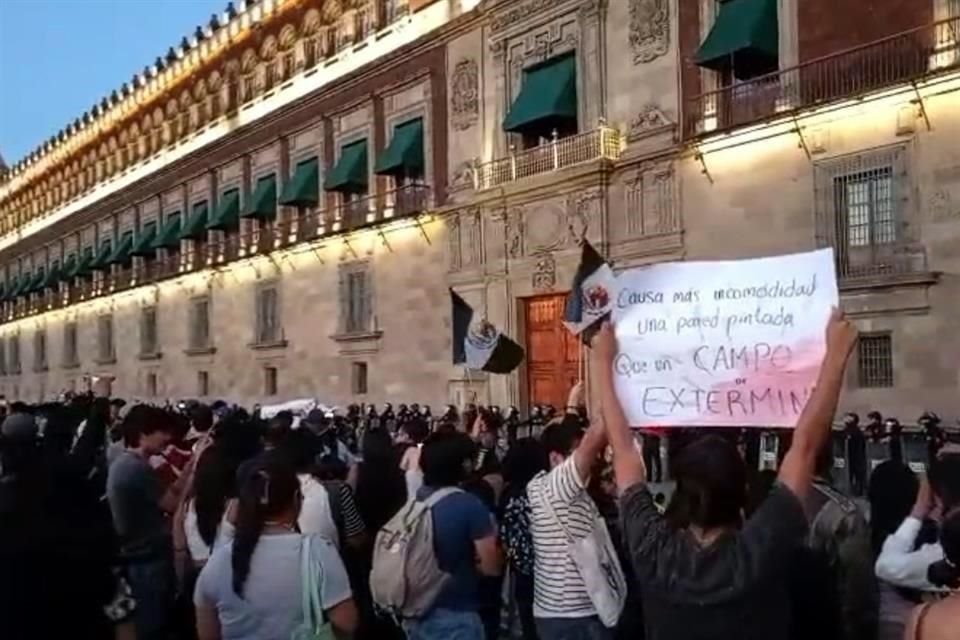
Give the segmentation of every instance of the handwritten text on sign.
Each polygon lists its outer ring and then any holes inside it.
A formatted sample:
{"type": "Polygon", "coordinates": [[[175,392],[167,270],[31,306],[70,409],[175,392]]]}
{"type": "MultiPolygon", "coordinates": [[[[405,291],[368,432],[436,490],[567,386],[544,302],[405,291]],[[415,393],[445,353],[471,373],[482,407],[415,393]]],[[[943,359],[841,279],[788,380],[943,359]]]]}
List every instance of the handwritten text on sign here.
{"type": "Polygon", "coordinates": [[[794,426],[814,385],[825,350],[824,331],[831,308],[839,302],[831,249],[814,252],[751,260],[669,263],[634,269],[620,273],[613,316],[620,349],[614,363],[616,389],[631,425],[638,427],[659,426],[794,426]]]}

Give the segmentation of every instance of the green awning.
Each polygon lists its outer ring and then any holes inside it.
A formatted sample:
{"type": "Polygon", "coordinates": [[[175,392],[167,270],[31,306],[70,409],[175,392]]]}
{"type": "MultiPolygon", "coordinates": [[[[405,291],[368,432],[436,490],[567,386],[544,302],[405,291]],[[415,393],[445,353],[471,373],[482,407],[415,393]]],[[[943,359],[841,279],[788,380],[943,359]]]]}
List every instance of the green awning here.
{"type": "Polygon", "coordinates": [[[5,302],[14,300],[17,294],[20,284],[19,276],[14,276],[7,282],[7,286],[5,287],[3,301],[5,302]]]}
{"type": "Polygon", "coordinates": [[[550,135],[551,131],[563,123],[577,120],[576,57],[572,53],[546,61],[525,71],[521,89],[503,123],[503,130],[509,132],[528,132],[540,135],[550,135]]]}
{"type": "Polygon", "coordinates": [[[45,270],[41,267],[35,272],[26,289],[25,293],[35,293],[42,290],[45,280],[45,270]]]}
{"type": "Polygon", "coordinates": [[[275,175],[271,174],[269,175],[260,177],[257,181],[253,193],[246,199],[245,206],[241,215],[245,218],[264,219],[271,220],[276,217],[277,193],[275,175]]]}
{"type": "Polygon", "coordinates": [[[109,266],[110,262],[109,261],[113,253],[112,249],[113,245],[112,241],[108,239],[101,243],[100,249],[88,267],[89,270],[106,270],[109,266]]]}
{"type": "Polygon", "coordinates": [[[732,67],[735,77],[745,79],[778,69],[779,31],[777,12],[777,0],[722,0],[717,17],[711,30],[700,47],[694,58],[695,64],[716,70],[732,67]]]}
{"type": "Polygon", "coordinates": [[[72,274],[69,274],[71,278],[78,277],[82,277],[87,275],[93,270],[93,264],[95,260],[93,247],[88,247],[83,250],[81,258],[77,262],[75,270],[72,274]]]}
{"type": "Polygon", "coordinates": [[[181,224],[181,216],[180,212],[168,214],[162,228],[153,241],[152,246],[155,249],[165,248],[168,249],[178,249],[180,244],[181,224]]]}
{"type": "Polygon", "coordinates": [[[119,264],[124,265],[129,263],[134,240],[133,235],[133,231],[126,231],[118,243],[115,250],[111,255],[108,261],[109,264],[119,264]]]}
{"type": "Polygon", "coordinates": [[[186,220],[179,232],[178,239],[189,239],[193,240],[202,239],[206,237],[207,224],[209,220],[208,209],[206,201],[194,205],[193,212],[186,220]]]}
{"type": "Polygon", "coordinates": [[[21,280],[20,276],[14,276],[8,283],[8,285],[5,290],[4,301],[12,301],[16,298],[21,287],[21,280]]]}
{"type": "Polygon", "coordinates": [[[62,281],[68,281],[74,277],[75,277],[77,269],[77,258],[76,254],[70,254],[64,261],[63,266],[59,273],[59,279],[62,281]]]}
{"type": "Polygon", "coordinates": [[[285,206],[308,207],[315,207],[319,202],[319,164],[317,158],[312,158],[298,163],[291,179],[285,184],[279,200],[280,204],[285,206]]]}
{"type": "Polygon", "coordinates": [[[57,288],[60,280],[60,264],[54,261],[49,268],[42,284],[42,289],[53,288],[57,288]]]}
{"type": "Polygon", "coordinates": [[[367,140],[361,140],[345,146],[341,149],[341,154],[339,160],[326,177],[323,188],[328,191],[351,193],[361,193],[366,192],[368,185],[368,167],[367,140]]]}
{"type": "Polygon", "coordinates": [[[375,166],[375,173],[379,175],[387,175],[415,177],[423,176],[424,167],[423,121],[419,118],[395,126],[393,137],[388,146],[377,159],[375,166]]]}
{"type": "Polygon", "coordinates": [[[134,256],[150,256],[154,255],[155,249],[153,245],[156,237],[157,224],[154,220],[143,225],[134,242],[130,253],[134,256]]]}
{"type": "Polygon", "coordinates": [[[211,230],[227,230],[238,227],[239,222],[240,202],[239,192],[236,188],[223,192],[219,205],[213,215],[206,224],[206,229],[211,230]]]}

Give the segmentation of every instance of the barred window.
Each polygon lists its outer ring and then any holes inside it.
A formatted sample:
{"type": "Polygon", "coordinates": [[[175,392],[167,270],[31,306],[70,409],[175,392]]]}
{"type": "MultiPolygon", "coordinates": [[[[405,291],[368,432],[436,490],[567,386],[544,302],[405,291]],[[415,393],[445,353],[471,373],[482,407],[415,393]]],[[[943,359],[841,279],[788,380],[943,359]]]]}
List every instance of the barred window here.
{"type": "Polygon", "coordinates": [[[351,388],[353,395],[363,395],[367,393],[368,385],[368,367],[366,362],[353,362],[351,365],[351,388]]]}
{"type": "Polygon", "coordinates": [[[919,237],[919,225],[915,223],[916,207],[913,201],[907,149],[901,144],[817,162],[814,167],[815,203],[815,217],[818,246],[833,248],[839,278],[860,278],[924,272],[927,267],[926,254],[919,237]]]}
{"type": "Polygon", "coordinates": [[[346,266],[341,270],[340,285],[340,315],[342,331],[347,334],[368,332],[373,329],[372,292],[369,269],[365,263],[346,266]]]}
{"type": "Polygon", "coordinates": [[[8,365],[7,370],[8,374],[15,375],[21,373],[20,346],[20,336],[16,334],[9,337],[7,350],[8,360],[8,365]]]}
{"type": "Polygon", "coordinates": [[[892,243],[896,241],[896,225],[892,178],[892,168],[887,166],[853,174],[836,177],[834,181],[837,200],[837,209],[842,219],[843,231],[848,247],[865,247],[892,243]]]}
{"type": "Polygon", "coordinates": [[[279,293],[276,284],[258,287],[255,296],[255,344],[264,345],[276,343],[282,340],[282,331],[280,326],[279,293]]]}
{"type": "Polygon", "coordinates": [[[42,328],[38,328],[34,335],[34,370],[39,372],[47,370],[47,341],[46,330],[42,328]]]}
{"type": "Polygon", "coordinates": [[[894,386],[892,350],[892,341],[890,333],[879,333],[875,334],[862,334],[859,339],[858,352],[858,368],[859,386],[863,388],[888,388],[894,386]]]}
{"type": "Polygon", "coordinates": [[[76,322],[67,322],[64,326],[63,355],[63,365],[66,367],[72,367],[79,364],[78,343],[77,337],[78,329],[76,322]]]}
{"type": "Polygon", "coordinates": [[[159,353],[157,316],[157,311],[155,307],[144,307],[141,312],[140,333],[140,349],[141,355],[155,355],[159,353]]]}
{"type": "Polygon", "coordinates": [[[148,397],[156,397],[158,393],[158,377],[156,372],[149,372],[146,374],[145,385],[145,395],[148,397]]]}
{"type": "Polygon", "coordinates": [[[98,360],[101,362],[112,362],[115,358],[113,316],[109,314],[98,316],[98,360]]]}
{"type": "Polygon", "coordinates": [[[264,395],[269,396],[277,395],[278,391],[278,369],[275,367],[265,367],[264,372],[264,395]]]}
{"type": "Polygon", "coordinates": [[[197,371],[197,393],[198,397],[205,397],[210,394],[209,377],[209,372],[204,370],[197,371]]]}
{"type": "Polygon", "coordinates": [[[202,297],[192,300],[190,308],[189,345],[190,349],[206,349],[211,346],[210,323],[210,302],[208,297],[202,297]]]}

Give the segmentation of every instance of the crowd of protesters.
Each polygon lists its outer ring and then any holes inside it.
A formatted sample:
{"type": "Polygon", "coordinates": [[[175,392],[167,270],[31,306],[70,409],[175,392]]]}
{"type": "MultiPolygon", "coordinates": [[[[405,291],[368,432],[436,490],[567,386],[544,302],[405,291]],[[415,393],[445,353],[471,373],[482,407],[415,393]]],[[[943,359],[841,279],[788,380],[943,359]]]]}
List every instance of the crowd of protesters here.
{"type": "MultiPolygon", "coordinates": [[[[0,639],[27,638],[257,640],[316,638],[484,640],[728,639],[958,640],[960,632],[960,455],[943,440],[930,447],[927,473],[921,478],[895,454],[865,475],[858,459],[847,465],[856,499],[832,482],[831,427],[856,330],[837,314],[826,328],[827,351],[815,389],[774,472],[747,463],[741,436],[724,430],[693,430],[671,437],[667,464],[675,484],[670,499],[648,484],[662,477],[660,442],[629,430],[611,378],[617,339],[605,325],[591,343],[591,398],[577,385],[559,414],[542,416],[543,429],[524,435],[514,414],[476,406],[434,418],[418,407],[336,417],[318,408],[301,418],[284,411],[268,419],[222,402],[173,410],[124,403],[96,392],[45,406],[10,405],[0,435],[0,639]]],[[[848,450],[859,449],[858,417],[844,418],[848,450]]]]}

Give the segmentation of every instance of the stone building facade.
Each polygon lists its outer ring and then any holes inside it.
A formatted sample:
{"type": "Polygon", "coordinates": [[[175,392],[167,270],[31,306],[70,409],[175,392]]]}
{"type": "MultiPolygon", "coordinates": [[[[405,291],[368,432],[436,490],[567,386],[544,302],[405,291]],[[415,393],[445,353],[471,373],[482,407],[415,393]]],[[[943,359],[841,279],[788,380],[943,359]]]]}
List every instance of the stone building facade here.
{"type": "Polygon", "coordinates": [[[6,272],[1,386],[8,398],[37,399],[86,385],[92,375],[115,375],[116,392],[132,398],[224,397],[249,403],[310,395],[331,402],[494,402],[504,404],[562,403],[569,383],[582,374],[582,351],[559,322],[583,237],[602,249],[618,268],[667,260],[750,257],[833,246],[844,305],[865,332],[843,405],[913,418],[925,409],[960,415],[957,317],[960,220],[960,6],[953,0],[843,2],[858,26],[838,33],[819,18],[838,9],[836,0],[462,0],[372,2],[262,0],[213,23],[8,174],[0,190],[0,261],[6,272]],[[527,349],[525,365],[509,376],[489,376],[450,365],[450,287],[527,349]],[[180,215],[182,238],[118,256],[151,231],[159,238],[180,215]],[[50,272],[80,263],[89,249],[96,267],[51,280],[50,272]],[[105,240],[111,240],[106,268],[95,263],[105,240]],[[747,40],[730,25],[753,23],[747,40]],[[206,215],[199,230],[189,228],[194,213],[206,215]],[[29,275],[28,292],[10,291],[29,275]]]}

